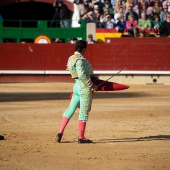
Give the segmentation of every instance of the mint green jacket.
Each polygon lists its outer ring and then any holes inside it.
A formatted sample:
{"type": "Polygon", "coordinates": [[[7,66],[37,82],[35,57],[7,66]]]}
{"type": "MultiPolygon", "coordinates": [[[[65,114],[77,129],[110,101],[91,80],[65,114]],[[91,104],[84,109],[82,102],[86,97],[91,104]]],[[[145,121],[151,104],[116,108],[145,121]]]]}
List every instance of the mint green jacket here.
{"type": "Polygon", "coordinates": [[[77,78],[81,80],[85,86],[92,87],[93,84],[90,77],[93,73],[93,69],[89,61],[85,58],[78,52],[76,51],[73,55],[69,57],[67,65],[67,69],[65,70],[69,70],[70,74],[71,74],[72,78],[77,78]]]}
{"type": "Polygon", "coordinates": [[[151,28],[151,21],[149,19],[143,20],[141,17],[138,22],[138,28],[145,28],[145,29],[149,27],[151,28]]]}

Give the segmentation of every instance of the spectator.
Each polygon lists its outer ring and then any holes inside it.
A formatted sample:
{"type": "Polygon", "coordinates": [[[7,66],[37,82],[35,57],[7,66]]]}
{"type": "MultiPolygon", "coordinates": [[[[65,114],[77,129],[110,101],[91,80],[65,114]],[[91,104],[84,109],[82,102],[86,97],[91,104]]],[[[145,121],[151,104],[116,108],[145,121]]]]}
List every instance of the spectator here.
{"type": "Polygon", "coordinates": [[[159,14],[160,14],[161,10],[162,12],[162,6],[161,8],[160,4],[158,0],[155,0],[153,8],[153,12],[159,14]]]}
{"type": "Polygon", "coordinates": [[[94,8],[94,10],[87,13],[88,18],[90,18],[91,22],[92,22],[96,23],[96,27],[99,28],[103,27],[102,26],[102,24],[100,22],[101,14],[99,13],[99,9],[98,5],[95,5],[94,8]]]}
{"type": "Polygon", "coordinates": [[[168,12],[170,12],[170,0],[165,0],[162,5],[164,6],[162,7],[168,6],[168,12]]]}
{"type": "Polygon", "coordinates": [[[145,31],[146,29],[151,30],[151,24],[150,20],[146,18],[146,14],[143,12],[142,14],[141,12],[141,17],[138,22],[138,28],[140,33],[140,37],[144,37],[145,35],[145,31]]]}
{"type": "Polygon", "coordinates": [[[87,23],[91,22],[91,20],[86,13],[85,13],[78,22],[80,25],[81,23],[81,21],[83,20],[87,21],[85,22],[87,23]]]}
{"type": "Polygon", "coordinates": [[[114,14],[119,13],[120,7],[123,8],[123,12],[124,11],[124,7],[122,3],[122,0],[117,0],[117,1],[114,7],[114,14]]]}
{"type": "Polygon", "coordinates": [[[124,11],[124,10],[123,6],[120,6],[119,11],[120,12],[115,13],[114,17],[115,21],[115,23],[117,23],[119,19],[119,18],[122,14],[125,18],[124,11]]]}
{"type": "Polygon", "coordinates": [[[114,10],[112,6],[109,1],[110,0],[105,0],[104,5],[104,7],[102,9],[103,13],[105,9],[109,9],[110,16],[111,15],[115,14],[114,13],[114,10]]]}
{"type": "Polygon", "coordinates": [[[137,37],[137,31],[138,21],[136,20],[134,20],[134,16],[130,14],[128,17],[128,21],[126,21],[126,28],[129,36],[132,36],[137,37]]]}
{"type": "Polygon", "coordinates": [[[54,38],[56,39],[52,42],[55,43],[61,43],[62,41],[58,38],[54,38]]]}
{"type": "Polygon", "coordinates": [[[148,6],[150,7],[154,6],[154,0],[150,0],[148,6]]]}
{"type": "MultiPolygon", "coordinates": [[[[102,14],[100,18],[100,22],[103,24],[106,19],[107,21],[108,14],[110,17],[109,9],[107,7],[104,11],[104,13],[102,14]]],[[[105,26],[103,25],[102,25],[103,27],[105,26]]]]}
{"type": "Polygon", "coordinates": [[[90,34],[89,33],[87,43],[89,44],[93,44],[97,42],[93,39],[93,35],[91,34],[90,34]]]}
{"type": "Polygon", "coordinates": [[[74,39],[71,39],[70,43],[73,44],[77,44],[75,43],[79,40],[76,38],[72,38],[74,39]]]}
{"type": "Polygon", "coordinates": [[[122,14],[119,18],[119,20],[116,25],[115,29],[119,32],[123,33],[125,28],[126,28],[126,22],[123,15],[122,14]]]}
{"type": "Polygon", "coordinates": [[[71,27],[71,22],[70,11],[67,6],[68,5],[66,5],[60,0],[58,2],[54,4],[55,9],[56,7],[56,13],[57,11],[60,21],[60,27],[62,28],[71,27]]]}
{"type": "Polygon", "coordinates": [[[161,37],[165,37],[170,36],[170,12],[167,13],[166,22],[165,20],[162,24],[162,26],[160,30],[160,35],[161,37]]]}
{"type": "Polygon", "coordinates": [[[126,10],[131,2],[130,1],[130,0],[126,0],[125,5],[126,10]]]}
{"type": "Polygon", "coordinates": [[[85,7],[84,2],[83,0],[74,0],[73,3],[77,6],[79,18],[83,16],[83,15],[86,11],[85,7]]]}
{"type": "MultiPolygon", "coordinates": [[[[112,5],[113,8],[116,4],[117,0],[112,0],[110,1],[112,5]]],[[[125,0],[121,0],[123,1],[125,0]]]]}
{"type": "Polygon", "coordinates": [[[152,22],[154,20],[154,16],[155,14],[152,7],[148,7],[147,12],[147,18],[152,22]]]}
{"type": "Polygon", "coordinates": [[[160,19],[162,22],[166,20],[166,18],[168,11],[168,6],[166,5],[164,6],[163,7],[163,11],[161,11],[160,15],[160,19]]]}
{"type": "Polygon", "coordinates": [[[97,5],[99,9],[99,13],[102,14],[103,13],[102,9],[105,5],[103,4],[105,3],[100,0],[90,0],[89,3],[89,8],[88,12],[91,11],[95,10],[94,9],[94,5],[95,7],[97,5]]]}
{"type": "Polygon", "coordinates": [[[128,20],[128,16],[131,14],[134,16],[134,20],[138,20],[138,14],[137,13],[133,11],[133,6],[131,4],[128,6],[128,10],[126,14],[126,22],[128,20]]]}
{"type": "Polygon", "coordinates": [[[142,9],[143,11],[143,4],[147,9],[148,7],[148,2],[145,0],[140,0],[137,5],[138,5],[139,12],[139,14],[142,9]]]}
{"type": "Polygon", "coordinates": [[[147,7],[146,3],[143,3],[142,6],[141,10],[139,12],[139,18],[141,18],[141,14],[143,11],[146,15],[147,13],[147,7]]]}
{"type": "MultiPolygon", "coordinates": [[[[155,3],[155,0],[150,0],[149,5],[149,6],[153,7],[155,3]]],[[[162,2],[159,0],[158,0],[159,6],[162,7],[162,2]]]]}
{"type": "Polygon", "coordinates": [[[130,4],[132,6],[132,10],[138,14],[136,15],[139,15],[139,11],[138,6],[135,1],[136,0],[130,0],[129,3],[129,4],[126,8],[125,15],[128,11],[128,8],[130,4]]]}
{"type": "Polygon", "coordinates": [[[135,2],[134,0],[130,0],[131,3],[129,4],[132,5],[132,10],[138,14],[136,15],[139,15],[139,11],[138,6],[135,2]]]}
{"type": "Polygon", "coordinates": [[[154,31],[154,34],[155,36],[160,34],[160,29],[162,25],[162,21],[161,23],[160,18],[158,14],[155,14],[154,17],[155,18],[152,22],[153,27],[154,31]]]}
{"type": "Polygon", "coordinates": [[[110,15],[107,15],[107,18],[103,21],[104,27],[105,28],[110,29],[114,28],[114,20],[113,18],[112,20],[110,15]]]}

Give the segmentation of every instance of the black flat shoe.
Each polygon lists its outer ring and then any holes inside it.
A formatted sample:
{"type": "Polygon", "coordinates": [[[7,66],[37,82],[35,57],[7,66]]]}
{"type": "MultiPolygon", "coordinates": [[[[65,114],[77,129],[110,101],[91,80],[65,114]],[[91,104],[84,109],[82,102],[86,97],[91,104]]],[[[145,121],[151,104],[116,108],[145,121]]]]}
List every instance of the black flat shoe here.
{"type": "Polygon", "coordinates": [[[59,132],[56,136],[55,141],[59,143],[60,142],[62,138],[62,134],[60,133],[59,132]]]}
{"type": "Polygon", "coordinates": [[[92,140],[86,139],[79,139],[78,137],[78,143],[82,144],[83,143],[92,143],[92,140]]]}

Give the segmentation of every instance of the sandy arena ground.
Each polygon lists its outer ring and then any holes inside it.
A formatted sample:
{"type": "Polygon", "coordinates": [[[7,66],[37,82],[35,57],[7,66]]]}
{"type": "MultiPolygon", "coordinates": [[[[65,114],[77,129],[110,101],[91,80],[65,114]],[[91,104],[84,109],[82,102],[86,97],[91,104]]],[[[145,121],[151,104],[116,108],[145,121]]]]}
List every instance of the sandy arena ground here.
{"type": "Polygon", "coordinates": [[[0,169],[5,170],[95,170],[170,170],[170,86],[166,85],[131,85],[129,89],[123,91],[105,92],[99,92],[95,94],[92,109],[87,126],[86,136],[94,141],[92,144],[77,144],[78,128],[78,110],[73,116],[66,129],[61,143],[55,143],[55,136],[59,129],[63,111],[66,109],[69,103],[69,92],[72,92],[72,83],[26,83],[4,84],[0,83],[0,135],[5,135],[5,140],[0,140],[0,169]]]}

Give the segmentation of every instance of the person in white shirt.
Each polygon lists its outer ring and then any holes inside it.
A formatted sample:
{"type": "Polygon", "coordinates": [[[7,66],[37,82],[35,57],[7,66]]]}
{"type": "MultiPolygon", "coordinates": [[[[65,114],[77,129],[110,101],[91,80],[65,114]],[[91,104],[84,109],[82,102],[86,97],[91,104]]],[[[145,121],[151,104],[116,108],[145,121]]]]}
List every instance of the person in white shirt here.
{"type": "Polygon", "coordinates": [[[114,18],[116,24],[119,20],[119,17],[122,15],[126,16],[124,14],[124,9],[122,5],[119,9],[119,12],[115,13],[114,18]]]}

